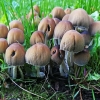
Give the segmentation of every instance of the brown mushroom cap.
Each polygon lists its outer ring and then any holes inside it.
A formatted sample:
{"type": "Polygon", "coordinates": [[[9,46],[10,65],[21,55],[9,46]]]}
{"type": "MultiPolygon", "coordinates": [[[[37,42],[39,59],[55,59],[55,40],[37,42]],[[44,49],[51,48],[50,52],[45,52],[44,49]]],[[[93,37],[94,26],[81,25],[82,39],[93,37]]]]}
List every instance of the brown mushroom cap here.
{"type": "Polygon", "coordinates": [[[23,31],[17,28],[12,28],[8,33],[7,39],[8,43],[8,44],[17,43],[18,42],[22,44],[24,41],[24,35],[23,31]]]}
{"type": "Polygon", "coordinates": [[[3,38],[0,38],[0,54],[2,53],[6,53],[5,52],[8,46],[7,40],[3,38]]]}
{"type": "Polygon", "coordinates": [[[58,7],[54,7],[51,13],[53,17],[53,18],[57,18],[61,20],[65,14],[64,10],[62,9],[64,8],[58,7]]]}
{"type": "Polygon", "coordinates": [[[98,31],[100,34],[100,21],[95,21],[97,22],[93,22],[89,27],[89,31],[93,37],[98,31]]]}
{"type": "Polygon", "coordinates": [[[61,20],[57,18],[53,18],[54,21],[56,25],[61,21],[61,20]]]}
{"type": "Polygon", "coordinates": [[[9,23],[10,29],[15,28],[21,29],[24,33],[24,27],[20,21],[18,20],[14,20],[9,23]]]}
{"type": "Polygon", "coordinates": [[[66,53],[62,50],[60,50],[60,46],[59,45],[55,45],[57,46],[52,47],[51,52],[51,60],[55,62],[60,65],[62,62],[64,58],[65,54],[66,53]]]}
{"type": "Polygon", "coordinates": [[[44,37],[43,33],[40,31],[36,31],[33,33],[32,34],[30,38],[30,44],[33,45],[39,42],[44,43],[45,40],[44,37]]]}
{"type": "Polygon", "coordinates": [[[88,62],[90,59],[90,55],[89,51],[85,50],[82,51],[78,53],[75,53],[74,56],[74,63],[79,66],[85,66],[88,62]]]}
{"type": "Polygon", "coordinates": [[[72,22],[66,21],[60,21],[56,26],[54,32],[54,36],[52,36],[56,39],[59,39],[57,38],[62,39],[63,36],[67,31],[72,30],[74,29],[71,23],[72,22]]]}
{"type": "Polygon", "coordinates": [[[15,66],[20,65],[24,65],[25,61],[25,52],[24,48],[21,44],[17,43],[15,43],[11,44],[6,50],[5,55],[5,61],[8,65],[15,66]]]}
{"type": "Polygon", "coordinates": [[[38,5],[34,5],[33,8],[38,14],[40,13],[40,9],[38,5]]]}
{"type": "Polygon", "coordinates": [[[66,14],[62,19],[62,21],[68,21],[69,15],[71,14],[66,14]]]}
{"type": "Polygon", "coordinates": [[[8,29],[6,25],[2,24],[0,24],[0,38],[6,38],[8,33],[8,29]]]}
{"type": "Polygon", "coordinates": [[[48,48],[49,47],[42,43],[37,43],[35,44],[29,48],[26,52],[25,59],[26,59],[26,63],[33,65],[42,66],[44,66],[48,64],[50,60],[50,49],[48,48]]]}
{"type": "Polygon", "coordinates": [[[80,8],[73,10],[70,14],[68,20],[69,21],[75,26],[82,26],[88,28],[89,26],[89,18],[87,13],[84,9],[80,8]]]}
{"type": "Polygon", "coordinates": [[[66,32],[63,36],[61,41],[60,48],[61,50],[65,50],[75,52],[79,52],[83,50],[84,50],[85,43],[84,40],[83,36],[78,32],[74,30],[70,30],[66,32]]]}
{"type": "Polygon", "coordinates": [[[47,18],[43,18],[40,22],[38,26],[38,31],[42,31],[47,37],[49,39],[51,39],[53,36],[54,29],[55,27],[55,23],[53,19],[51,18],[45,17],[47,18]]]}
{"type": "Polygon", "coordinates": [[[71,8],[67,8],[64,10],[65,14],[70,14],[72,10],[71,8]]]}

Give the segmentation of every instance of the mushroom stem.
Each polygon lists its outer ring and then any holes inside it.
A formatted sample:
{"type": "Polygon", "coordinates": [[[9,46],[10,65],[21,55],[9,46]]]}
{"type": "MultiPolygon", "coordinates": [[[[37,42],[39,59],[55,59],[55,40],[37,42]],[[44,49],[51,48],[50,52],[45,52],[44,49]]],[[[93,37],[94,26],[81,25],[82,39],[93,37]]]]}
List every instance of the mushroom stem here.
{"type": "Polygon", "coordinates": [[[40,66],[35,66],[35,68],[37,72],[37,77],[40,77],[42,78],[46,75],[42,72],[40,72],[40,66]]]}
{"type": "Polygon", "coordinates": [[[61,39],[54,39],[54,46],[59,45],[60,45],[61,39]]]}
{"type": "Polygon", "coordinates": [[[18,68],[18,69],[20,73],[22,79],[24,79],[24,76],[22,71],[19,65],[18,68]]]}
{"type": "Polygon", "coordinates": [[[13,66],[13,68],[11,68],[11,74],[13,79],[16,79],[17,77],[17,66],[13,66]]]}
{"type": "Polygon", "coordinates": [[[48,39],[46,34],[45,37],[45,44],[48,45],[48,39]]]}

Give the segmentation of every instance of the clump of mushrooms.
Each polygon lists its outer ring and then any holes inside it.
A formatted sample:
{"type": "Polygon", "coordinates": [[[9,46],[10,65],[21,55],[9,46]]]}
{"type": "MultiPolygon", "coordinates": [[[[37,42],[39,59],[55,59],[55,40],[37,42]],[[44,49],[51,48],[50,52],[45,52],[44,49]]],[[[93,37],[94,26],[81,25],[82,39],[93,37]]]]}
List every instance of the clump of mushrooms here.
{"type": "Polygon", "coordinates": [[[34,66],[35,66],[35,67],[37,71],[37,77],[43,77],[46,75],[42,72],[40,72],[40,68],[42,65],[42,67],[47,65],[49,63],[51,55],[50,54],[50,49],[48,48],[49,47],[42,43],[37,43],[32,46],[27,50],[25,55],[26,63],[30,64],[34,66]]]}
{"type": "Polygon", "coordinates": [[[8,68],[9,75],[10,73],[13,79],[16,79],[17,77],[17,67],[19,69],[21,76],[22,80],[24,78],[22,70],[21,71],[20,66],[24,65],[25,61],[25,52],[24,48],[21,44],[17,43],[15,43],[11,44],[6,50],[5,55],[5,62],[10,66],[12,67],[8,68]]]}
{"type": "Polygon", "coordinates": [[[6,38],[8,33],[8,29],[6,25],[2,24],[0,24],[0,38],[6,38]]]}

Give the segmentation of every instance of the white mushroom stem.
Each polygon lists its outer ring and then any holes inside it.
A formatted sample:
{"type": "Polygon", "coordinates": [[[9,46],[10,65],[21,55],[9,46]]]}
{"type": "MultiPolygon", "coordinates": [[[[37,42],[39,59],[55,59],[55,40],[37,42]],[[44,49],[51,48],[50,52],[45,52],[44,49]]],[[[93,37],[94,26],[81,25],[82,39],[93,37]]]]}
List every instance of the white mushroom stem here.
{"type": "Polygon", "coordinates": [[[60,45],[61,39],[54,39],[54,46],[59,45],[60,45]]]}
{"type": "Polygon", "coordinates": [[[12,66],[11,71],[11,75],[13,79],[16,79],[17,77],[17,66],[12,66]]]}
{"type": "Polygon", "coordinates": [[[45,73],[41,72],[40,71],[40,66],[35,66],[35,68],[37,72],[37,77],[39,77],[43,78],[45,75],[45,73]]]}
{"type": "Polygon", "coordinates": [[[60,66],[60,70],[59,68],[61,76],[67,77],[68,75],[69,70],[69,66],[67,61],[68,57],[68,52],[65,51],[65,57],[63,61],[60,66]]]}
{"type": "Polygon", "coordinates": [[[20,73],[22,79],[24,79],[24,75],[19,65],[18,69],[20,73]]]}
{"type": "Polygon", "coordinates": [[[48,45],[48,39],[46,35],[45,36],[45,44],[48,45]]]}

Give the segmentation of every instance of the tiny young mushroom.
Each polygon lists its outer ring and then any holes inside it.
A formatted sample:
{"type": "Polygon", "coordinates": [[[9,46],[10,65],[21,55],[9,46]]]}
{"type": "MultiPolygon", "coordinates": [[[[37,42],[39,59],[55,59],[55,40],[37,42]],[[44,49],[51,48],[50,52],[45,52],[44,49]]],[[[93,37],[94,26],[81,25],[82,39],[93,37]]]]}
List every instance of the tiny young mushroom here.
{"type": "Polygon", "coordinates": [[[12,78],[15,79],[17,78],[17,67],[19,69],[21,76],[22,80],[24,78],[23,73],[20,67],[20,66],[24,65],[25,61],[25,52],[24,48],[21,44],[17,43],[15,43],[11,44],[6,50],[5,55],[5,62],[10,66],[12,67],[10,68],[8,68],[8,73],[11,74],[12,78]]]}
{"type": "Polygon", "coordinates": [[[73,59],[75,64],[79,66],[84,66],[89,62],[90,58],[90,52],[88,50],[84,49],[84,50],[78,53],[75,53],[74,55],[74,59],[73,59]]]}
{"type": "Polygon", "coordinates": [[[65,13],[63,9],[64,8],[58,7],[54,7],[52,11],[51,12],[51,16],[52,14],[53,18],[57,18],[61,20],[62,20],[63,16],[64,18],[65,13]]]}
{"type": "Polygon", "coordinates": [[[4,54],[6,50],[8,46],[8,43],[6,39],[4,38],[0,38],[0,53],[1,55],[2,53],[4,58],[4,54]]]}
{"type": "Polygon", "coordinates": [[[72,23],[75,28],[75,30],[77,30],[79,32],[86,30],[88,30],[90,23],[89,17],[87,13],[84,9],[80,8],[73,10],[70,14],[68,20],[69,21],[72,23]]]}
{"type": "Polygon", "coordinates": [[[44,43],[45,39],[44,38],[44,34],[40,31],[36,31],[34,32],[33,32],[30,38],[30,44],[33,45],[39,42],[44,43]]]}
{"type": "Polygon", "coordinates": [[[72,10],[71,8],[67,8],[64,10],[65,14],[69,14],[73,11],[72,10]]]}
{"type": "Polygon", "coordinates": [[[30,64],[34,66],[35,66],[35,67],[37,71],[37,77],[43,77],[46,75],[42,72],[40,72],[40,68],[42,65],[42,67],[47,65],[49,63],[51,55],[50,54],[50,49],[48,48],[49,47],[42,43],[37,43],[35,44],[29,48],[26,52],[25,59],[26,59],[26,63],[30,64]]]}
{"type": "Polygon", "coordinates": [[[24,27],[21,21],[18,20],[14,20],[9,23],[10,29],[15,28],[17,28],[23,31],[24,33],[24,27]]]}
{"type": "Polygon", "coordinates": [[[54,32],[53,39],[54,37],[54,45],[60,45],[60,42],[62,38],[65,33],[66,32],[70,30],[73,30],[74,29],[72,24],[70,23],[72,22],[66,21],[60,21],[56,26],[54,32]]]}
{"type": "Polygon", "coordinates": [[[56,27],[54,20],[51,18],[45,17],[47,18],[43,18],[40,22],[38,26],[38,31],[42,31],[44,33],[45,39],[45,44],[47,45],[48,40],[47,42],[47,40],[51,39],[53,36],[55,25],[56,27]]]}
{"type": "Polygon", "coordinates": [[[93,36],[98,32],[100,33],[100,21],[95,21],[97,22],[93,22],[89,27],[89,31],[92,37],[93,36]]]}
{"type": "Polygon", "coordinates": [[[24,44],[24,35],[23,31],[17,28],[12,28],[8,33],[7,40],[9,45],[13,43],[17,43],[18,42],[22,44],[23,42],[24,44]]]}
{"type": "MultiPolygon", "coordinates": [[[[68,69],[69,68],[68,61],[68,59],[70,59],[70,61],[72,64],[70,65],[73,65],[73,55],[75,53],[77,53],[83,50],[84,50],[85,42],[84,41],[84,37],[78,32],[74,30],[70,30],[68,31],[63,35],[60,45],[60,49],[65,51],[65,58],[67,65],[68,69]],[[67,57],[69,56],[71,57],[69,58],[67,57]],[[69,54],[70,52],[70,55],[69,54]]],[[[67,72],[67,68],[61,68],[61,72],[67,72]]],[[[63,73],[63,76],[65,74],[66,76],[66,73],[63,73]]]]}
{"type": "Polygon", "coordinates": [[[8,29],[6,25],[2,24],[0,24],[0,38],[6,38],[8,33],[8,29]]]}
{"type": "Polygon", "coordinates": [[[33,11],[34,10],[39,14],[40,13],[40,9],[38,5],[34,5],[33,7],[33,11]]]}

